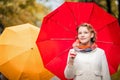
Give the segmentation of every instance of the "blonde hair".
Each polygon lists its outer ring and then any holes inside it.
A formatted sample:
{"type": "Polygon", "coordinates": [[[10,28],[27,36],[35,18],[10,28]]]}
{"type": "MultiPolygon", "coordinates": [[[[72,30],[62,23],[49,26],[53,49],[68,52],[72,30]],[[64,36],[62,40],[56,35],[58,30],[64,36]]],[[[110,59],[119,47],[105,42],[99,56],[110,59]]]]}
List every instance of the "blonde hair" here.
{"type": "Polygon", "coordinates": [[[78,29],[82,26],[82,27],[86,27],[90,32],[94,34],[93,38],[91,38],[91,42],[95,43],[94,42],[96,41],[96,32],[91,24],[86,23],[82,23],[82,24],[78,26],[76,30],[77,30],[78,33],[78,29]]]}

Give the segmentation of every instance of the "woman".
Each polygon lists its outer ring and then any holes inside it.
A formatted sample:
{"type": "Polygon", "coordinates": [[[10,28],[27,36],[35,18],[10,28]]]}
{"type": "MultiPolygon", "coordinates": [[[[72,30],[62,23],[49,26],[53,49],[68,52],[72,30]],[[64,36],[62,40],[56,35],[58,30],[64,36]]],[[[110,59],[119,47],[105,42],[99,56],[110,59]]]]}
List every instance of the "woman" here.
{"type": "Polygon", "coordinates": [[[92,26],[91,25],[87,23],[84,23],[79,26],[78,26],[77,30],[78,34],[77,39],[73,44],[73,48],[69,50],[68,58],[66,67],[64,71],[64,74],[67,79],[80,80],[111,80],[110,77],[108,66],[104,50],[101,49],[97,47],[97,45],[95,43],[96,37],[96,33],[92,26]]]}

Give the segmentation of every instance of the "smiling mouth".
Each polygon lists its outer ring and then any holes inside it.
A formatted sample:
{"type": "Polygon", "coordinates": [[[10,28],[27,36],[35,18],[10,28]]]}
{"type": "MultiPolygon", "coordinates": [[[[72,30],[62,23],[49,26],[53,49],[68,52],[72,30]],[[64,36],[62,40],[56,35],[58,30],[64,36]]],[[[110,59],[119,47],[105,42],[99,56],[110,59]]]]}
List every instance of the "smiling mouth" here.
{"type": "Polygon", "coordinates": [[[85,40],[85,38],[81,38],[81,40],[85,40]]]}

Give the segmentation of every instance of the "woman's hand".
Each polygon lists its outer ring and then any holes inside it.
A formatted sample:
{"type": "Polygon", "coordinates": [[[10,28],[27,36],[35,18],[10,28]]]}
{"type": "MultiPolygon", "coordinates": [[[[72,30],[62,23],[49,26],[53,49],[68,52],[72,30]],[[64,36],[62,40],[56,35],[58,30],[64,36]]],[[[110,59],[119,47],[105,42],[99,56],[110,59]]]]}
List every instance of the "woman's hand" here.
{"type": "Polygon", "coordinates": [[[73,65],[75,57],[76,57],[76,53],[73,49],[73,51],[70,51],[69,62],[67,62],[71,65],[73,65]]]}

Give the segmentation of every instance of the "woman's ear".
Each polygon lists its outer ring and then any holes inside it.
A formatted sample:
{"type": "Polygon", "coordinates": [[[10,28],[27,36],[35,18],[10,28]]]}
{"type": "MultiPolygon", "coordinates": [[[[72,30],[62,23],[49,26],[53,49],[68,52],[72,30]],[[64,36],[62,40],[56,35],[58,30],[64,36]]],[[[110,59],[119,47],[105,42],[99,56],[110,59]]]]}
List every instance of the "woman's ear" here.
{"type": "Polygon", "coordinates": [[[94,33],[91,33],[91,38],[95,37],[94,36],[94,33]]]}

